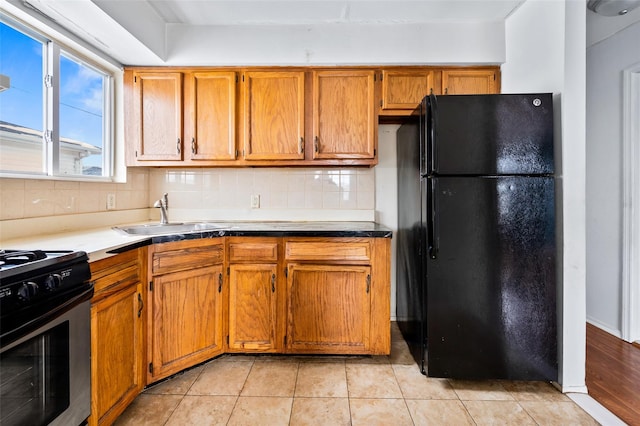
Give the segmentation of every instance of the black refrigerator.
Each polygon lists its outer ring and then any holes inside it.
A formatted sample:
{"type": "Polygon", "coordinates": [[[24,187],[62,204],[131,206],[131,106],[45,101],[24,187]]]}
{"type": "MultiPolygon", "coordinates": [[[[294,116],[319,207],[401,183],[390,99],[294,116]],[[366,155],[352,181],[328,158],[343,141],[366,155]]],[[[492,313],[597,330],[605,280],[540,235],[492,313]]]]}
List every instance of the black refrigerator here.
{"type": "Polygon", "coordinates": [[[465,379],[557,380],[556,241],[552,94],[469,95],[428,96],[397,133],[398,206],[397,259],[397,322],[423,373],[429,376],[465,379]]]}

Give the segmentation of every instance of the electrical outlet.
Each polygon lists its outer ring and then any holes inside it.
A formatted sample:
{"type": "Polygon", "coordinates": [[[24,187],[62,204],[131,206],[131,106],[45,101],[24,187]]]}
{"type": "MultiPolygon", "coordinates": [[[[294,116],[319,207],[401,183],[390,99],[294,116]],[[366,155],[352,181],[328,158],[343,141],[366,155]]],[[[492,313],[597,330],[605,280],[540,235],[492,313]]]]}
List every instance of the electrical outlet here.
{"type": "Polygon", "coordinates": [[[116,195],[113,193],[108,193],[107,196],[106,206],[107,210],[112,210],[116,209],[116,195]]]}
{"type": "Polygon", "coordinates": [[[251,208],[254,209],[260,208],[260,195],[255,194],[251,196],[251,208]]]}

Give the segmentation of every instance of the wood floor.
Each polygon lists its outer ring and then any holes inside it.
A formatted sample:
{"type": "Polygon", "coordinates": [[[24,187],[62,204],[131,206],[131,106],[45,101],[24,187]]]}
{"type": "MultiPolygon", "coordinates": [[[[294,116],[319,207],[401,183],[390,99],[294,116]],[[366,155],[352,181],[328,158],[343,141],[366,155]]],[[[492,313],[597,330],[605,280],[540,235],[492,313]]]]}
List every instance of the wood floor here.
{"type": "Polygon", "coordinates": [[[586,342],[586,381],[589,395],[625,422],[632,426],[640,425],[640,348],[624,341],[592,325],[587,323],[586,342]]]}

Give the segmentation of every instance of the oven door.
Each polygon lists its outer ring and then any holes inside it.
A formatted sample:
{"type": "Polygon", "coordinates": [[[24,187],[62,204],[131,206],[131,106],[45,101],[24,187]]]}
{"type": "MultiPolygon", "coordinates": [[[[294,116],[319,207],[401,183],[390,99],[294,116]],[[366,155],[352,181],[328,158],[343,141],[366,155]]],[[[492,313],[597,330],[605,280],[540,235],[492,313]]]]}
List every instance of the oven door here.
{"type": "Polygon", "coordinates": [[[16,425],[81,425],[90,415],[90,299],[93,289],[91,290],[77,296],[66,304],[66,309],[57,312],[50,318],[40,318],[45,324],[0,349],[0,422],[3,426],[16,425]]]}

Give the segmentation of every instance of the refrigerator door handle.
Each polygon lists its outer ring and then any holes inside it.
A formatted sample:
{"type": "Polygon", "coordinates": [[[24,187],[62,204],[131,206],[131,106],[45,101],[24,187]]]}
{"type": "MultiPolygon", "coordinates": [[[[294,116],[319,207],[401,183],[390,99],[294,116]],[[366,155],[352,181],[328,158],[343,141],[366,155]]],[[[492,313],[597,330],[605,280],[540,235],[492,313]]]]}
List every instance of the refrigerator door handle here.
{"type": "Polygon", "coordinates": [[[429,214],[427,219],[428,221],[428,251],[430,259],[436,259],[438,254],[439,245],[438,224],[439,218],[437,200],[437,179],[430,177],[429,182],[430,189],[429,196],[429,214]]]}
{"type": "Polygon", "coordinates": [[[436,133],[437,113],[437,100],[435,94],[430,94],[428,102],[429,115],[428,124],[428,129],[429,139],[427,159],[427,169],[429,174],[436,172],[437,158],[436,133]]]}

